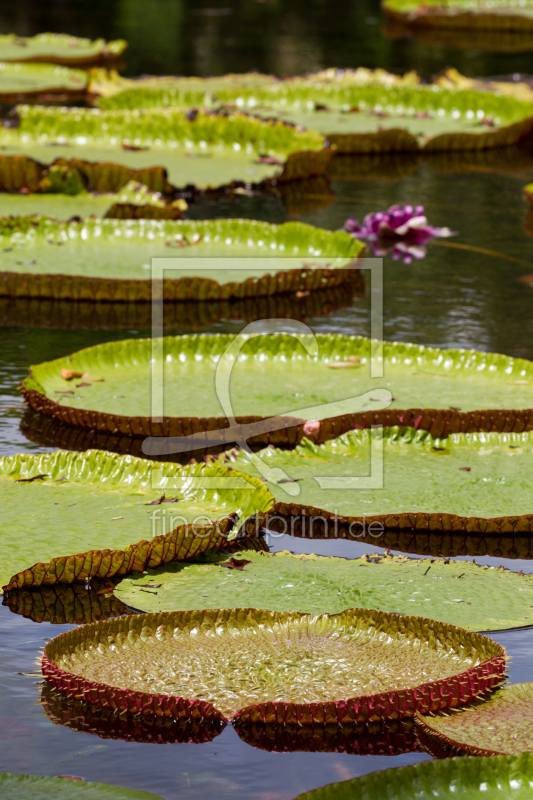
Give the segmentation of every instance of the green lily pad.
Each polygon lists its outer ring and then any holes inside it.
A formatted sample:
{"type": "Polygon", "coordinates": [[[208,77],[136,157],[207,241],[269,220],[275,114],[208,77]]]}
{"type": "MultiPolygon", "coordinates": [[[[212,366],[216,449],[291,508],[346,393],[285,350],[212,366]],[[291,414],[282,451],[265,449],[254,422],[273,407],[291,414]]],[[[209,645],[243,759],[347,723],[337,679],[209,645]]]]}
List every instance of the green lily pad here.
{"type": "Polygon", "coordinates": [[[336,783],[299,795],[296,800],[383,800],[425,800],[460,798],[466,800],[529,800],[533,783],[533,757],[530,753],[519,756],[504,756],[488,758],[466,758],[424,762],[409,766],[379,771],[340,783],[336,783]]]}
{"type": "Polygon", "coordinates": [[[46,297],[58,299],[99,300],[150,300],[152,293],[152,257],[181,260],[183,267],[179,272],[166,271],[164,287],[165,300],[203,300],[258,296],[325,288],[351,281],[353,270],[347,270],[364,250],[364,245],[345,232],[331,232],[300,223],[285,223],[279,226],[252,220],[233,220],[223,219],[199,221],[92,219],[62,222],[49,218],[0,218],[0,295],[46,297]]]}
{"type": "MultiPolygon", "coordinates": [[[[426,429],[439,436],[462,430],[521,430],[533,426],[533,363],[524,360],[473,351],[442,350],[404,343],[383,342],[384,379],[370,378],[371,341],[366,338],[334,335],[303,336],[299,342],[293,335],[277,334],[245,339],[231,375],[230,385],[233,414],[250,427],[242,432],[260,442],[295,444],[305,435],[322,442],[355,427],[406,425],[426,429]],[[273,415],[291,415],[292,427],[282,421],[280,430],[265,429],[264,419],[273,415]],[[304,428],[304,420],[322,420],[321,425],[304,428]]],[[[191,335],[163,339],[165,426],[157,428],[151,424],[151,373],[152,343],[150,339],[127,340],[90,347],[71,356],[34,366],[21,386],[26,400],[33,409],[77,427],[117,432],[128,436],[185,436],[198,432],[205,433],[205,442],[197,442],[194,447],[216,445],[227,422],[214,388],[217,363],[235,338],[231,335],[191,335]],[[73,393],[60,374],[62,368],[86,371],[106,379],[73,393]]],[[[215,222],[202,224],[227,225],[223,220],[215,222]]],[[[264,223],[242,223],[253,226],[264,223]]]]}
{"type": "Polygon", "coordinates": [[[50,641],[45,648],[41,669],[47,681],[64,695],[122,712],[180,718],[237,719],[241,721],[290,724],[345,723],[412,716],[415,710],[447,708],[465,704],[476,694],[500,684],[505,666],[504,648],[486,637],[438,622],[417,617],[404,617],[354,608],[337,615],[314,616],[296,613],[277,613],[247,608],[241,609],[134,615],[78,627],[50,641]]]}
{"type": "MultiPolygon", "coordinates": [[[[223,731],[226,725],[224,721],[209,719],[182,719],[178,720],[168,717],[159,717],[143,715],[134,716],[118,714],[111,708],[104,708],[61,695],[47,683],[43,683],[40,698],[40,704],[47,719],[54,724],[63,726],[73,731],[91,734],[101,738],[141,743],[166,744],[206,743],[211,741],[223,731]]],[[[410,728],[404,739],[416,747],[416,734],[410,728]]],[[[400,729],[396,739],[397,747],[401,747],[402,729],[398,723],[400,729]]],[[[414,729],[414,722],[411,718],[409,722],[414,729]]]]}
{"type": "Polygon", "coordinates": [[[359,76],[356,70],[348,79],[318,80],[314,76],[284,80],[233,83],[229,80],[203,84],[196,78],[169,83],[153,84],[129,89],[99,102],[107,108],[137,108],[210,104],[234,107],[267,117],[280,119],[325,134],[341,153],[405,150],[476,150],[514,143],[529,135],[533,129],[533,119],[530,103],[500,93],[420,84],[409,75],[403,80],[394,80],[385,74],[359,76]]]}
{"type": "Polygon", "coordinates": [[[124,216],[120,218],[132,218],[135,211],[144,218],[164,218],[169,209],[175,209],[177,218],[188,205],[182,199],[168,205],[160,193],[151,191],[144,185],[132,180],[116,193],[97,193],[87,192],[84,188],[71,194],[58,191],[23,193],[10,193],[0,192],[0,217],[9,216],[33,216],[40,215],[61,220],[68,220],[75,216],[79,217],[116,218],[121,208],[129,209],[129,217],[124,216]]]}
{"type": "Polygon", "coordinates": [[[533,750],[533,741],[531,735],[531,728],[533,721],[533,683],[523,683],[506,686],[488,697],[481,698],[475,702],[463,713],[417,717],[417,734],[423,746],[439,759],[452,753],[482,756],[501,755],[505,754],[514,755],[533,750]]]}
{"type": "Polygon", "coordinates": [[[60,451],[44,455],[18,455],[0,459],[0,495],[2,507],[2,557],[0,561],[0,583],[5,590],[100,578],[111,578],[152,562],[159,563],[176,558],[186,558],[214,547],[227,545],[238,514],[245,518],[259,508],[267,509],[272,497],[261,481],[230,473],[224,467],[199,464],[185,466],[154,463],[95,450],[77,454],[60,451]]]}
{"type": "Polygon", "coordinates": [[[0,61],[0,100],[5,103],[35,100],[52,101],[59,99],[62,101],[85,98],[88,83],[88,77],[86,72],[61,66],[45,64],[12,63],[0,61]]]}
{"type": "Polygon", "coordinates": [[[92,40],[71,36],[66,34],[42,33],[32,37],[21,37],[14,34],[0,35],[0,61],[17,62],[43,62],[71,66],[94,66],[112,63],[120,57],[128,46],[124,40],[118,40],[107,42],[102,39],[92,40]]]}
{"type": "MultiPolygon", "coordinates": [[[[272,530],[306,537],[339,536],[356,539],[365,533],[376,536],[376,543],[384,530],[389,528],[487,533],[525,533],[533,531],[533,480],[526,476],[533,475],[533,433],[511,434],[486,433],[470,434],[452,434],[445,439],[437,439],[427,432],[406,428],[385,428],[372,431],[353,431],[319,446],[306,440],[293,451],[268,448],[257,453],[276,502],[269,513],[268,525],[272,530]],[[373,487],[358,486],[362,476],[372,475],[372,458],[374,462],[375,483],[373,487]],[[376,465],[382,457],[383,471],[376,465]]],[[[258,467],[247,453],[235,452],[230,458],[235,468],[252,475],[259,475],[258,467]]]]}
{"type": "Polygon", "coordinates": [[[105,784],[88,782],[78,779],[41,777],[30,775],[5,773],[0,773],[0,792],[3,800],[48,800],[52,796],[58,800],[162,800],[159,796],[146,792],[105,784]]]}
{"type": "Polygon", "coordinates": [[[351,607],[372,608],[394,613],[418,615],[460,626],[468,630],[496,630],[519,626],[533,625],[533,576],[524,576],[502,569],[486,568],[467,562],[452,562],[442,559],[413,559],[391,556],[351,559],[292,554],[286,551],[274,554],[249,551],[221,558],[213,556],[210,563],[180,562],[126,577],[114,588],[115,595],[127,605],[139,610],[151,612],[244,607],[265,608],[274,611],[299,611],[316,614],[337,613],[351,607]],[[159,585],[156,593],[148,594],[140,589],[148,582],[159,585]],[[498,596],[498,605],[493,605],[492,598],[498,596]]]}
{"type": "Polygon", "coordinates": [[[263,181],[296,179],[324,173],[333,154],[332,149],[324,149],[325,138],[317,132],[301,130],[278,121],[264,121],[244,114],[219,115],[200,111],[193,114],[177,109],[152,109],[149,114],[139,111],[102,111],[94,109],[19,106],[20,125],[15,128],[1,128],[0,145],[4,155],[25,155],[47,164],[59,157],[67,159],[78,158],[93,162],[111,162],[138,170],[158,166],[166,167],[170,182],[175,186],[195,186],[199,188],[216,188],[239,181],[249,184],[259,184],[263,181]]]}
{"type": "Polygon", "coordinates": [[[486,30],[497,29],[501,34],[510,31],[533,31],[533,2],[526,0],[426,0],[382,0],[382,5],[385,11],[394,18],[419,27],[465,29],[486,30]]]}

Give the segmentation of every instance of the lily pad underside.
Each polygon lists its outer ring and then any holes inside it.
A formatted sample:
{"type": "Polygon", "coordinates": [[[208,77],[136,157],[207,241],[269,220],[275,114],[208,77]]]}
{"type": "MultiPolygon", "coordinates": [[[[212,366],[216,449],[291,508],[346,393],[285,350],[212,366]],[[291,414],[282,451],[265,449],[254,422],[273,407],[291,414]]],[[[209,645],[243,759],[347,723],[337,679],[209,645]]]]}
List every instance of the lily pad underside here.
{"type": "MultiPolygon", "coordinates": [[[[354,270],[349,283],[307,292],[300,292],[225,300],[211,300],[191,302],[163,302],[163,325],[165,330],[205,330],[221,320],[251,322],[258,319],[284,319],[305,321],[310,318],[323,316],[333,311],[349,307],[359,299],[365,296],[366,289],[364,271],[354,270]]],[[[26,327],[30,318],[33,327],[70,330],[133,329],[150,330],[152,325],[152,308],[150,303],[120,301],[58,300],[48,298],[0,297],[0,326],[14,327],[21,326],[26,327]]]]}
{"type": "Polygon", "coordinates": [[[221,81],[203,84],[197,78],[185,79],[169,85],[149,85],[145,88],[132,88],[99,102],[108,107],[136,108],[155,107],[177,107],[212,104],[216,107],[237,108],[267,118],[277,118],[324,134],[340,153],[361,152],[480,150],[512,144],[528,136],[533,129],[531,105],[516,98],[488,91],[443,87],[438,84],[422,85],[407,75],[405,79],[387,80],[380,74],[380,79],[319,81],[311,77],[282,80],[233,83],[221,81]]]}
{"type": "Polygon", "coordinates": [[[83,100],[86,96],[88,81],[88,77],[86,72],[65,67],[46,64],[11,63],[0,61],[0,102],[4,103],[25,102],[71,102],[75,100],[83,100]]]}
{"type": "MultiPolygon", "coordinates": [[[[109,739],[140,743],[165,744],[203,744],[211,741],[223,731],[226,726],[224,721],[213,719],[184,719],[176,720],[170,717],[160,717],[141,715],[133,716],[116,712],[111,708],[104,708],[69,697],[65,697],[44,681],[39,702],[45,716],[53,724],[65,727],[73,731],[95,735],[103,739],[109,739]]],[[[414,747],[419,747],[414,730],[409,730],[409,735],[414,743],[414,747]]],[[[409,719],[410,726],[414,729],[414,721],[409,719]]]]}
{"type": "Polygon", "coordinates": [[[95,450],[80,454],[59,451],[44,455],[19,455],[0,459],[0,495],[2,506],[2,557],[0,561],[0,583],[5,591],[95,579],[109,579],[178,558],[189,558],[209,549],[229,546],[234,535],[238,515],[245,519],[259,507],[268,508],[272,497],[262,482],[232,473],[219,466],[155,464],[146,460],[120,456],[95,450]]]}
{"type": "Polygon", "coordinates": [[[99,783],[94,783],[76,779],[44,777],[29,775],[5,773],[0,773],[0,793],[3,800],[49,800],[50,796],[59,800],[162,800],[162,798],[151,793],[99,783]]]}
{"type": "Polygon", "coordinates": [[[103,39],[91,40],[84,38],[80,38],[65,34],[49,33],[42,33],[32,37],[21,37],[14,34],[0,35],[0,61],[13,62],[43,62],[50,64],[85,67],[94,66],[110,66],[119,59],[127,47],[127,43],[123,40],[118,40],[107,42],[103,39]]]}
{"type": "Polygon", "coordinates": [[[314,616],[296,613],[277,613],[246,608],[242,609],[135,615],[84,626],[56,637],[45,648],[42,667],[46,680],[62,694],[122,712],[179,718],[208,718],[254,722],[295,724],[344,724],[410,716],[417,710],[439,710],[465,704],[476,694],[500,684],[505,666],[504,648],[485,637],[448,625],[417,617],[400,617],[377,611],[354,609],[335,615],[314,616]]]}
{"type": "MultiPolygon", "coordinates": [[[[370,378],[371,357],[381,358],[380,343],[361,337],[334,335],[301,336],[301,341],[286,334],[269,334],[244,339],[236,364],[228,355],[223,362],[233,368],[228,382],[233,412],[240,426],[237,433],[256,443],[296,445],[305,436],[321,443],[355,428],[402,425],[428,430],[438,437],[461,431],[525,431],[533,427],[533,363],[496,354],[459,350],[442,350],[404,343],[383,342],[384,378],[370,378]],[[275,415],[284,417],[280,420],[268,420],[275,415]]],[[[234,340],[232,335],[197,335],[168,337],[162,341],[164,385],[162,389],[164,416],[162,423],[151,422],[151,339],[112,342],[79,351],[70,356],[31,367],[31,375],[21,384],[25,400],[32,409],[73,426],[129,436],[184,437],[196,434],[193,441],[152,443],[150,455],[174,453],[178,444],[185,451],[234,442],[236,433],[223,430],[229,425],[215,390],[215,377],[221,357],[234,340]],[[63,369],[85,372],[105,380],[81,387],[72,386],[60,376],[63,369]]]]}
{"type": "Polygon", "coordinates": [[[533,750],[533,738],[531,734],[533,722],[533,682],[505,686],[487,697],[481,698],[470,706],[465,712],[432,716],[417,716],[417,735],[422,745],[436,758],[444,758],[450,755],[465,755],[486,756],[507,754],[514,755],[533,750]]]}
{"type": "Polygon", "coordinates": [[[533,781],[533,757],[528,753],[520,756],[504,756],[488,758],[448,759],[444,761],[428,761],[404,767],[375,772],[345,782],[332,784],[300,795],[296,800],[380,800],[433,800],[437,798],[444,800],[454,800],[458,797],[473,800],[530,800],[533,781]]]}
{"type": "Polygon", "coordinates": [[[261,460],[254,464],[251,457],[242,451],[219,458],[230,461],[235,468],[251,475],[259,475],[258,463],[276,501],[262,522],[272,531],[307,538],[358,538],[365,532],[375,536],[377,543],[386,529],[402,529],[490,534],[533,533],[533,470],[533,433],[513,434],[484,433],[470,434],[452,434],[445,439],[439,439],[424,431],[417,431],[412,428],[379,428],[372,431],[353,431],[319,446],[306,440],[293,451],[266,448],[253,457],[261,460]],[[374,474],[374,485],[365,477],[374,474]]]}
{"type": "Polygon", "coordinates": [[[125,604],[138,610],[151,612],[244,607],[263,608],[273,611],[300,611],[314,614],[337,613],[353,607],[375,609],[392,613],[427,617],[475,631],[497,630],[533,624],[533,577],[516,574],[505,569],[486,568],[467,562],[452,562],[442,559],[410,559],[403,556],[377,556],[349,559],[311,555],[294,555],[286,551],[271,553],[249,551],[220,557],[213,556],[208,562],[180,562],[126,577],[115,588],[115,595],[125,604]],[[142,590],[148,583],[156,587],[149,593],[142,590]]]}
{"type": "Polygon", "coordinates": [[[506,32],[533,32],[533,2],[528,0],[458,0],[398,0],[382,0],[383,9],[392,17],[415,27],[466,29],[506,32]]]}
{"type": "Polygon", "coordinates": [[[19,127],[0,129],[0,144],[3,155],[26,155],[47,165],[56,158],[77,159],[94,163],[111,162],[136,170],[159,166],[166,168],[169,181],[176,187],[196,187],[200,189],[217,189],[235,182],[252,187],[259,184],[299,179],[324,174],[334,151],[325,146],[325,138],[315,131],[302,130],[278,120],[264,120],[236,112],[228,115],[201,111],[193,113],[178,109],[154,109],[147,113],[143,111],[106,111],[78,108],[57,108],[42,106],[18,106],[19,127]]]}
{"type": "Polygon", "coordinates": [[[202,300],[224,300],[317,290],[348,283],[353,279],[357,259],[364,251],[364,245],[343,231],[332,232],[293,222],[276,225],[253,220],[223,219],[197,221],[92,219],[63,223],[51,218],[30,217],[20,218],[6,217],[0,220],[0,294],[5,296],[100,301],[151,301],[153,288],[152,258],[169,258],[163,278],[163,297],[169,301],[202,300]]]}

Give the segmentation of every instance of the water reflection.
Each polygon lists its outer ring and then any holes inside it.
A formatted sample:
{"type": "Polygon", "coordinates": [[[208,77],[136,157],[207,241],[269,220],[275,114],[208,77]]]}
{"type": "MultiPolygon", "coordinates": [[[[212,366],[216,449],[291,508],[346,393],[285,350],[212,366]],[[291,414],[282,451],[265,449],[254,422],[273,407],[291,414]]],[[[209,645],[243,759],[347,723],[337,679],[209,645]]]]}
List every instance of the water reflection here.
{"type": "Polygon", "coordinates": [[[36,589],[11,591],[3,596],[2,605],[6,606],[13,612],[38,623],[47,622],[53,624],[84,624],[132,613],[123,603],[114,596],[112,584],[100,582],[95,582],[90,591],[82,584],[44,586],[36,589]]]}

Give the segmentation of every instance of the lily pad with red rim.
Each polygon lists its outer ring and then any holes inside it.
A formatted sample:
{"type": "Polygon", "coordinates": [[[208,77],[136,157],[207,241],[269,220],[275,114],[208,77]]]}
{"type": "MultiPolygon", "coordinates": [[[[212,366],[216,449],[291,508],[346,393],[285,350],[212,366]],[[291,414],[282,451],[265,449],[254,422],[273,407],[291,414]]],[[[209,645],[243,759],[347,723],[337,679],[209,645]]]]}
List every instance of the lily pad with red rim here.
{"type": "Polygon", "coordinates": [[[531,727],[533,723],[533,683],[522,683],[505,686],[490,696],[479,698],[460,714],[438,714],[434,716],[416,716],[417,734],[422,745],[435,757],[441,758],[456,754],[481,756],[500,755],[514,755],[533,750],[533,740],[531,736],[531,727]]]}
{"type": "Polygon", "coordinates": [[[88,76],[86,72],[62,66],[47,64],[10,63],[1,61],[1,36],[0,38],[0,99],[1,103],[32,102],[63,102],[85,99],[88,85],[88,76]]]}
{"type": "Polygon", "coordinates": [[[15,34],[0,35],[0,61],[13,62],[44,62],[48,64],[54,64],[85,67],[94,66],[110,66],[117,61],[127,48],[127,43],[123,40],[107,41],[103,39],[92,40],[59,33],[41,33],[31,37],[22,37],[15,34]]]}
{"type": "Polygon", "coordinates": [[[46,645],[42,665],[45,679],[64,695],[128,713],[183,718],[202,718],[288,724],[336,723],[343,724],[412,716],[416,711],[439,710],[465,704],[475,695],[500,685],[505,667],[504,648],[487,638],[456,627],[418,617],[405,617],[355,608],[336,615],[311,615],[250,609],[237,609],[136,615],[90,624],[60,635],[46,645]]]}

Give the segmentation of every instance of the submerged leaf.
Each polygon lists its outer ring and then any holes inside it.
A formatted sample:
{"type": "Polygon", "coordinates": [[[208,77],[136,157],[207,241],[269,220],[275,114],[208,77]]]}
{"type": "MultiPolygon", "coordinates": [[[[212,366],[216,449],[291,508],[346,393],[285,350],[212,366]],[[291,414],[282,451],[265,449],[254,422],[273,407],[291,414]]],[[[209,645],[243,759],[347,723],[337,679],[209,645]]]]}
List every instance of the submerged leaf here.
{"type": "Polygon", "coordinates": [[[0,794],[3,800],[22,800],[26,798],[33,800],[48,800],[51,796],[58,800],[163,800],[158,796],[144,791],[98,783],[87,782],[80,778],[65,775],[54,778],[20,774],[0,773],[0,794]]]}

